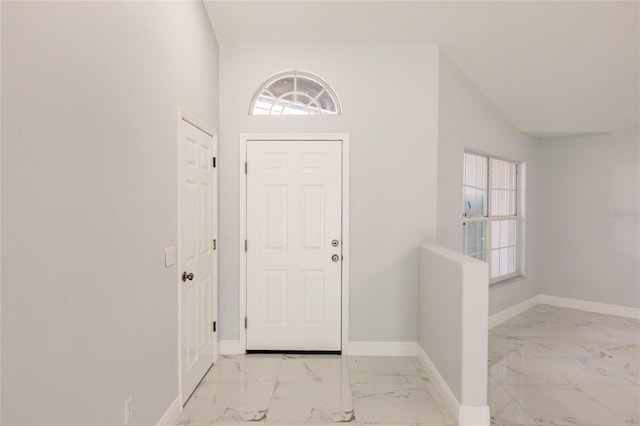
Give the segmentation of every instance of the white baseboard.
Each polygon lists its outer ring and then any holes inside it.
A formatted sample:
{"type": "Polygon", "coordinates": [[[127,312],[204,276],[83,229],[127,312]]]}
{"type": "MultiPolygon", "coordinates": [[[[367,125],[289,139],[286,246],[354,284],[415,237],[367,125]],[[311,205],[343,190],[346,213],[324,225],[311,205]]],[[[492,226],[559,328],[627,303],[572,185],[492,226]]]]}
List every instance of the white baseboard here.
{"type": "Polygon", "coordinates": [[[534,296],[495,314],[490,316],[488,323],[490,329],[504,322],[509,320],[522,313],[536,306],[539,302],[539,296],[534,296]]]}
{"type": "Polygon", "coordinates": [[[164,414],[157,423],[157,426],[174,426],[177,422],[181,412],[182,407],[180,401],[179,395],[170,405],[164,414]]]}
{"type": "Polygon", "coordinates": [[[459,421],[461,406],[459,402],[440,373],[424,350],[421,345],[417,344],[417,357],[422,363],[429,375],[434,378],[434,381],[441,393],[449,411],[456,417],[456,421],[459,421]]]}
{"type": "Polygon", "coordinates": [[[636,319],[640,319],[640,308],[635,308],[570,298],[539,294],[489,317],[489,329],[494,327],[530,309],[539,304],[543,304],[598,313],[610,315],[626,317],[636,319]]]}
{"type": "Polygon", "coordinates": [[[424,366],[427,371],[433,379],[443,397],[450,412],[455,416],[459,426],[490,426],[491,423],[489,406],[467,406],[461,405],[440,373],[421,346],[417,344],[417,356],[424,366]]]}
{"type": "Polygon", "coordinates": [[[538,303],[543,304],[574,309],[598,313],[610,315],[621,316],[636,319],[640,319],[640,308],[635,308],[622,306],[602,303],[570,298],[546,295],[542,294],[538,296],[538,303]]]}
{"type": "Polygon", "coordinates": [[[459,426],[490,426],[491,422],[490,415],[490,410],[489,406],[460,406],[459,422],[459,426]]]}
{"type": "Polygon", "coordinates": [[[235,340],[231,341],[227,340],[220,340],[219,343],[219,351],[220,355],[231,355],[244,354],[246,353],[246,349],[244,345],[240,340],[235,340]]]}
{"type": "Polygon", "coordinates": [[[416,356],[417,352],[417,346],[416,342],[364,342],[350,341],[346,352],[343,350],[343,355],[358,356],[416,356]]]}

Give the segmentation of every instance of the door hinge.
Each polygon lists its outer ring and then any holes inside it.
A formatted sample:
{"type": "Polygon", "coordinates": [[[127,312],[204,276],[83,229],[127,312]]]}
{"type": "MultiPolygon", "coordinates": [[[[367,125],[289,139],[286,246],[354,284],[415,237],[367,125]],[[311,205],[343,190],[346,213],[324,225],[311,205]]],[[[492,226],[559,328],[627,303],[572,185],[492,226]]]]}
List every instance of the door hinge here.
{"type": "Polygon", "coordinates": [[[248,164],[246,161],[244,164],[244,170],[246,176],[248,173],[248,164]]]}
{"type": "Polygon", "coordinates": [[[247,329],[247,323],[248,325],[247,317],[245,317],[244,320],[244,328],[247,329]]]}
{"type": "Polygon", "coordinates": [[[215,168],[216,168],[216,157],[212,157],[212,167],[215,168]]]}
{"type": "Polygon", "coordinates": [[[217,241],[218,240],[214,239],[212,241],[212,249],[215,250],[217,249],[217,241]]]}
{"type": "Polygon", "coordinates": [[[213,321],[212,324],[212,332],[216,332],[217,327],[216,326],[216,321],[213,321]]]}
{"type": "Polygon", "coordinates": [[[244,242],[244,249],[246,253],[248,250],[248,242],[246,239],[244,242]]]}

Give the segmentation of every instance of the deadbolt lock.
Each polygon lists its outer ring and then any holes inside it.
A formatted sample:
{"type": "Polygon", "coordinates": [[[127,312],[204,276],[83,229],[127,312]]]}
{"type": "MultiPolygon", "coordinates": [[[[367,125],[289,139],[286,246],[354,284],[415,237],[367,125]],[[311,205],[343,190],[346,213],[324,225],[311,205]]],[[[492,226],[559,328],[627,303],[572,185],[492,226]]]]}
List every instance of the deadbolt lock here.
{"type": "Polygon", "coordinates": [[[336,254],[333,254],[331,258],[333,262],[338,262],[340,260],[340,256],[336,254]]]}
{"type": "Polygon", "coordinates": [[[333,240],[332,240],[331,244],[333,247],[337,247],[339,244],[339,240],[335,239],[333,240]]]}

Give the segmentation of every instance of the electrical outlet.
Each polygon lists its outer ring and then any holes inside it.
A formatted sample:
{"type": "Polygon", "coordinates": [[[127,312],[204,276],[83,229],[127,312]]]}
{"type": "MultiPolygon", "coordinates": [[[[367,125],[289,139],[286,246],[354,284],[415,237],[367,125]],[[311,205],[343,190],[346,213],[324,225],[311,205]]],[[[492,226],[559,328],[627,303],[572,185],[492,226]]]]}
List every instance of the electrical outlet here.
{"type": "Polygon", "coordinates": [[[165,249],[165,266],[170,266],[176,263],[176,247],[172,246],[165,249]]]}
{"type": "Polygon", "coordinates": [[[128,425],[130,421],[133,414],[133,397],[131,396],[125,401],[124,406],[124,426],[128,425]]]}

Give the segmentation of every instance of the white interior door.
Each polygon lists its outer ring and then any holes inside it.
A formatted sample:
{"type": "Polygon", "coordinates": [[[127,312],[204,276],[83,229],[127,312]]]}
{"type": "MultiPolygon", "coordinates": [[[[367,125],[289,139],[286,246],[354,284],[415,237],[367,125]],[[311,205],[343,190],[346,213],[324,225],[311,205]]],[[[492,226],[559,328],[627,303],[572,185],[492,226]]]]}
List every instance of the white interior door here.
{"type": "Polygon", "coordinates": [[[247,350],[341,350],[342,176],[342,141],[247,141],[247,350]]]}
{"type": "Polygon", "coordinates": [[[217,294],[217,259],[214,240],[217,234],[217,175],[214,160],[217,150],[217,139],[182,119],[180,123],[179,170],[180,200],[180,244],[179,248],[181,348],[181,394],[185,402],[213,363],[216,349],[216,341],[213,329],[213,322],[216,318],[217,294]]]}

